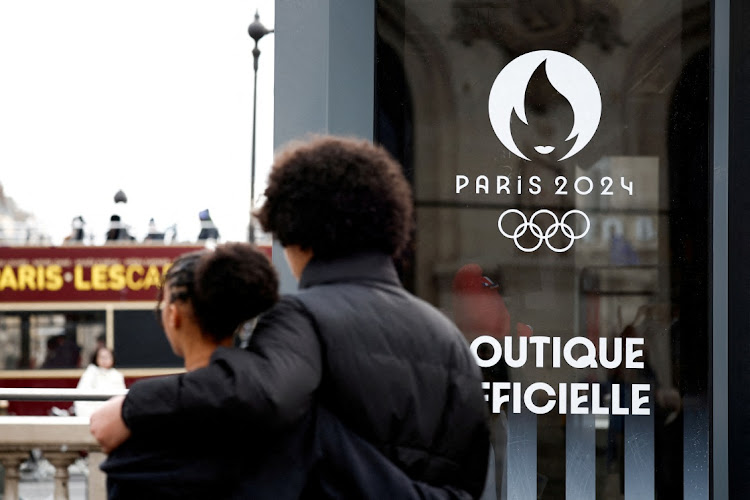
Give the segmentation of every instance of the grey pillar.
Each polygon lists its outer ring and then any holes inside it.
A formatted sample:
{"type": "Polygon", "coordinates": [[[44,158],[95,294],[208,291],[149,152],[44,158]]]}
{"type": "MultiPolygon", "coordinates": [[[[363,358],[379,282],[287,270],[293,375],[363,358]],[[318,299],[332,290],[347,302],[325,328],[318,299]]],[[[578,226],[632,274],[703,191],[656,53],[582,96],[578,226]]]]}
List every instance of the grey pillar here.
{"type": "MultiPolygon", "coordinates": [[[[274,149],[278,150],[290,141],[304,138],[310,134],[335,134],[372,139],[374,118],[374,76],[375,8],[374,0],[276,0],[275,21],[275,74],[274,149]]],[[[273,260],[280,273],[281,291],[286,293],[296,290],[297,282],[288,270],[280,245],[274,241],[273,260]]]]}

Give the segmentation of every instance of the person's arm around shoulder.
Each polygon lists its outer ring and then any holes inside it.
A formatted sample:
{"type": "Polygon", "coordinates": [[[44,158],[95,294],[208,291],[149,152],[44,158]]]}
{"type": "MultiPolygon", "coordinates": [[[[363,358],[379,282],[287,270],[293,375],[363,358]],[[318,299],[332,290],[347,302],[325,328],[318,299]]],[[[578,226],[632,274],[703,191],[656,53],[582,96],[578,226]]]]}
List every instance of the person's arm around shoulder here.
{"type": "Polygon", "coordinates": [[[286,296],[261,318],[246,350],[231,348],[218,348],[207,367],[180,375],[142,380],[134,383],[124,401],[113,399],[105,418],[92,420],[92,432],[101,444],[115,447],[127,439],[129,432],[175,432],[178,427],[182,429],[231,414],[233,419],[244,422],[246,430],[254,430],[261,434],[296,421],[309,410],[314,392],[321,379],[321,358],[319,342],[311,319],[302,305],[293,296],[286,296]]]}

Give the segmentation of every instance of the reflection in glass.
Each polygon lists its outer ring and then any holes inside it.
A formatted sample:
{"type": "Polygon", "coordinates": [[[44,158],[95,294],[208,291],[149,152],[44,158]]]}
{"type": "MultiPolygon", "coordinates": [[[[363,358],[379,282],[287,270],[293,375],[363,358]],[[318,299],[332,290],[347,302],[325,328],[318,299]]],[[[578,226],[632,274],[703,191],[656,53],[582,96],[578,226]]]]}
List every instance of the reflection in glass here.
{"type": "MultiPolygon", "coordinates": [[[[606,414],[514,413],[509,404],[493,416],[497,498],[574,498],[579,499],[660,498],[708,498],[708,213],[708,121],[710,17],[708,1],[651,2],[566,0],[556,2],[483,0],[379,0],[377,20],[377,135],[405,165],[414,186],[418,228],[411,254],[401,266],[408,287],[446,312],[471,341],[484,335],[498,340],[540,337],[610,342],[642,339],[641,368],[554,367],[547,351],[541,362],[511,368],[502,361],[484,369],[485,381],[530,384],[588,384],[588,409],[592,409],[595,384],[606,414]],[[601,93],[601,119],[588,144],[569,158],[579,106],[558,91],[545,63],[535,68],[523,91],[525,122],[516,110],[508,117],[510,134],[521,155],[505,146],[490,123],[488,101],[493,83],[503,68],[523,54],[540,50],[556,51],[576,59],[591,73],[601,93]],[[613,400],[628,401],[641,384],[649,386],[648,415],[612,415],[613,400]],[[507,236],[498,229],[498,219],[507,212],[502,224],[507,236]]],[[[537,390],[531,401],[541,408],[552,396],[537,390]]],[[[494,355],[486,342],[477,353],[484,360],[494,355]]],[[[529,347],[528,359],[536,359],[536,349],[529,347]]]]}

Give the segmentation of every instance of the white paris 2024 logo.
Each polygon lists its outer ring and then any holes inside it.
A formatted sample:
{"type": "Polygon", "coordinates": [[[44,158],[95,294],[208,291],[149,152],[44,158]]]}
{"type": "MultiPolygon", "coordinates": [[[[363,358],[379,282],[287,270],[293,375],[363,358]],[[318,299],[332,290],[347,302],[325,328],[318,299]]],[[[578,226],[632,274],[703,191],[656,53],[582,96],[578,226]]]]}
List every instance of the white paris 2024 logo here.
{"type": "MultiPolygon", "coordinates": [[[[559,161],[569,158],[583,149],[595,134],[601,117],[601,95],[596,81],[584,65],[570,56],[556,51],[542,50],[524,54],[513,60],[500,71],[492,86],[488,103],[490,122],[497,137],[508,150],[522,159],[530,161],[519,149],[513,138],[511,130],[511,119],[513,111],[528,126],[525,108],[525,95],[530,80],[534,72],[545,62],[547,78],[552,86],[569,101],[574,113],[573,127],[565,141],[575,138],[574,146],[559,161]]],[[[508,209],[498,218],[498,229],[504,236],[513,239],[518,249],[527,253],[535,251],[544,243],[554,252],[561,253],[571,248],[574,242],[587,234],[591,225],[588,216],[580,210],[571,210],[558,219],[556,213],[541,208],[528,219],[524,213],[516,209],[508,209]],[[523,221],[510,233],[503,228],[503,219],[511,213],[523,221]],[[582,216],[586,227],[579,234],[566,220],[572,215],[582,216]],[[559,248],[552,244],[551,239],[559,230],[570,242],[559,248]],[[530,247],[523,246],[519,240],[528,231],[535,236],[538,242],[530,247]],[[537,218],[550,217],[554,222],[545,229],[537,223],[537,218]]],[[[554,150],[553,146],[539,145],[534,148],[539,154],[548,154],[554,150]]]]}
{"type": "MultiPolygon", "coordinates": [[[[513,139],[511,131],[511,118],[513,110],[524,123],[528,125],[524,102],[527,87],[533,73],[546,61],[546,72],[551,85],[570,102],[574,113],[574,123],[566,141],[576,138],[573,148],[558,161],[564,160],[579,152],[591,140],[597,129],[601,114],[601,96],[595,80],[585,66],[572,57],[559,52],[547,50],[539,50],[522,55],[512,61],[500,71],[494,82],[489,95],[489,117],[495,133],[504,146],[515,155],[528,161],[531,160],[521,152],[513,139]]],[[[536,146],[537,153],[547,154],[554,149],[547,146],[536,146]]]]}

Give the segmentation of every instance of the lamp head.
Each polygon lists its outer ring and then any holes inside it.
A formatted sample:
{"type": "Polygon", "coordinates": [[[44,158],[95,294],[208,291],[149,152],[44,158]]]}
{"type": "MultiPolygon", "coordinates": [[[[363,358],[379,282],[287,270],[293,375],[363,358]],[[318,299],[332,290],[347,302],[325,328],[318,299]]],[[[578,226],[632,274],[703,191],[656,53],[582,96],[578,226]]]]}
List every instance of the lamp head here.
{"type": "Polygon", "coordinates": [[[269,33],[273,31],[268,29],[260,22],[259,17],[258,11],[256,9],[255,17],[254,21],[249,25],[248,29],[248,33],[251,38],[257,43],[262,37],[269,33]]]}

